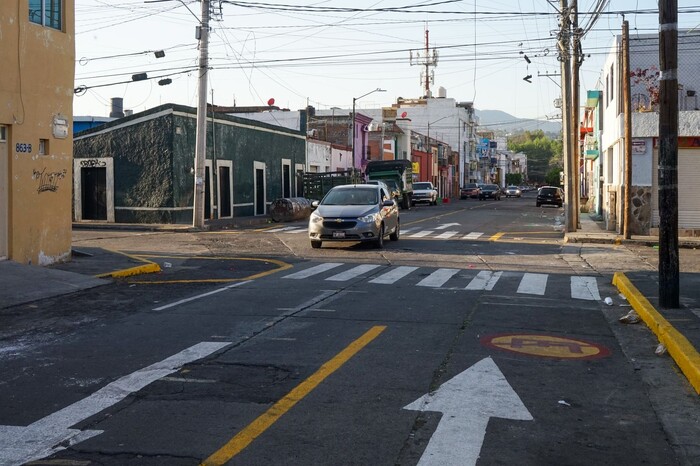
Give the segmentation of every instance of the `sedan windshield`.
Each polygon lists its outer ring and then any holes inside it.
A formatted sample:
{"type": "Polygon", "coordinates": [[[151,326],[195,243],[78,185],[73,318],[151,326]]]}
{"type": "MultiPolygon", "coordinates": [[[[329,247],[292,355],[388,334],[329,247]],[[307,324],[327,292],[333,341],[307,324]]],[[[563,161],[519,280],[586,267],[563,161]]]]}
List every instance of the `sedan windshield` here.
{"type": "Polygon", "coordinates": [[[431,187],[429,183],[415,183],[414,182],[413,187],[415,190],[426,190],[431,189],[431,187]]]}
{"type": "Polygon", "coordinates": [[[378,198],[377,191],[373,189],[342,189],[338,190],[331,190],[323,200],[322,205],[374,205],[378,204],[378,198]]]}

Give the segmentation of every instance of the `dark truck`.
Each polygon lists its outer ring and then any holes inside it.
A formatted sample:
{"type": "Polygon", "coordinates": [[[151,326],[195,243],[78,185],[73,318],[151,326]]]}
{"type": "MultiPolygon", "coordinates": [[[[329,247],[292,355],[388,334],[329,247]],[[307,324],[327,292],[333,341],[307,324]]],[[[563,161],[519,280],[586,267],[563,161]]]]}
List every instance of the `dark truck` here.
{"type": "Polygon", "coordinates": [[[413,190],[412,177],[413,179],[412,166],[410,160],[387,160],[385,161],[369,161],[366,167],[365,173],[368,180],[380,180],[385,181],[388,185],[396,184],[400,190],[401,196],[399,204],[402,209],[409,209],[412,204],[413,190]]]}

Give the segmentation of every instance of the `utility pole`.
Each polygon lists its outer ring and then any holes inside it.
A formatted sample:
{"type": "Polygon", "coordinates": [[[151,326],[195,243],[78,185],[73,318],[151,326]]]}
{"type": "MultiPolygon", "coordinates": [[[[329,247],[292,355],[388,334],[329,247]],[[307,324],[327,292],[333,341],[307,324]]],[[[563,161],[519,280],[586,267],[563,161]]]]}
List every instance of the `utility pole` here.
{"type": "Polygon", "coordinates": [[[578,27],[578,13],[577,0],[572,0],[571,10],[573,19],[572,30],[573,41],[572,48],[572,96],[571,153],[572,180],[573,189],[571,200],[573,206],[571,210],[572,218],[571,224],[574,230],[568,231],[576,231],[580,226],[579,216],[580,214],[580,172],[581,168],[580,149],[580,117],[579,113],[580,109],[579,71],[582,60],[581,45],[581,32],[578,27]]]}
{"type": "Polygon", "coordinates": [[[631,238],[631,201],[632,171],[632,125],[631,102],[630,67],[629,21],[623,21],[622,42],[622,61],[623,67],[622,72],[623,94],[624,130],[625,152],[624,202],[623,232],[623,236],[626,240],[631,238]]]}
{"type": "Polygon", "coordinates": [[[659,146],[659,203],[660,217],[659,240],[659,302],[663,308],[679,308],[678,205],[678,96],[677,59],[678,31],[677,27],[678,11],[677,0],[659,0],[659,47],[660,81],[659,146]]]}
{"type": "Polygon", "coordinates": [[[561,64],[562,96],[562,133],[563,139],[562,144],[565,178],[566,216],[566,232],[572,232],[576,230],[574,211],[573,193],[574,187],[573,178],[571,134],[571,108],[572,104],[571,93],[572,80],[571,80],[570,27],[570,20],[568,4],[568,0],[561,0],[561,15],[560,19],[561,23],[557,46],[558,46],[559,54],[558,58],[561,64]]]}
{"type": "Polygon", "coordinates": [[[206,124],[207,115],[206,113],[207,99],[208,59],[209,15],[209,0],[201,0],[201,23],[197,28],[197,37],[199,41],[199,65],[198,88],[198,101],[196,125],[195,170],[194,200],[193,211],[193,227],[200,229],[204,228],[205,186],[206,124]]]}

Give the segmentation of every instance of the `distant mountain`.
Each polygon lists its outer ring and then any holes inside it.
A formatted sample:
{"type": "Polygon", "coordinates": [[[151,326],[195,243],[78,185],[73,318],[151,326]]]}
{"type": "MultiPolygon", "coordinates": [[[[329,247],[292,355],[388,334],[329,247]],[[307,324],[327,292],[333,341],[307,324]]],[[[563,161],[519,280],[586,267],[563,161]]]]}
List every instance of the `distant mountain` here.
{"type": "Polygon", "coordinates": [[[561,120],[546,120],[524,119],[515,117],[505,112],[498,110],[481,110],[475,109],[476,117],[479,117],[479,130],[492,130],[497,132],[516,133],[514,134],[530,131],[541,130],[550,135],[559,136],[562,128],[561,120]]]}

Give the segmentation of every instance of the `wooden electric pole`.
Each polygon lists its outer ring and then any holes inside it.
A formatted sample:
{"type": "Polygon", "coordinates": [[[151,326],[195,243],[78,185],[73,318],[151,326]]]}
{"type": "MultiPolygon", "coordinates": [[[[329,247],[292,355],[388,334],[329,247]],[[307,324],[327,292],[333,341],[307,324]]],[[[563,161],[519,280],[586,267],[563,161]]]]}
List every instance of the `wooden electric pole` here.
{"type": "Polygon", "coordinates": [[[564,166],[565,190],[565,204],[566,232],[576,232],[576,219],[574,215],[574,168],[572,164],[572,148],[571,109],[572,103],[571,94],[572,90],[570,40],[570,13],[567,0],[561,0],[561,27],[557,44],[561,66],[562,110],[562,146],[564,166]]]}
{"type": "Polygon", "coordinates": [[[622,43],[622,71],[623,97],[625,156],[624,197],[623,236],[626,240],[631,238],[631,217],[632,161],[632,124],[631,103],[629,33],[629,22],[623,20],[622,43]]]}
{"type": "Polygon", "coordinates": [[[660,76],[659,148],[659,165],[658,169],[660,226],[659,231],[659,302],[663,308],[679,308],[678,208],[678,97],[677,56],[678,32],[677,27],[678,11],[677,0],[659,0],[659,52],[660,76]]]}
{"type": "Polygon", "coordinates": [[[578,26],[578,13],[577,0],[572,0],[571,10],[572,12],[572,36],[573,40],[572,47],[572,92],[571,96],[572,100],[571,125],[571,159],[573,192],[571,198],[573,206],[571,210],[573,216],[572,223],[575,232],[580,226],[579,216],[580,214],[580,173],[581,169],[580,148],[580,117],[579,113],[580,105],[580,90],[579,71],[582,58],[581,49],[581,35],[578,26]]]}
{"type": "Polygon", "coordinates": [[[201,15],[201,24],[197,27],[199,43],[198,98],[196,129],[196,137],[194,171],[194,176],[193,227],[198,228],[204,228],[205,192],[206,126],[207,85],[208,73],[208,47],[209,25],[209,0],[202,0],[201,15]]]}

